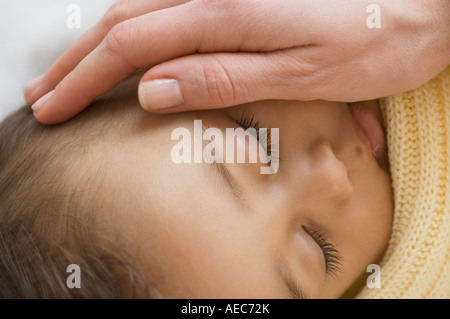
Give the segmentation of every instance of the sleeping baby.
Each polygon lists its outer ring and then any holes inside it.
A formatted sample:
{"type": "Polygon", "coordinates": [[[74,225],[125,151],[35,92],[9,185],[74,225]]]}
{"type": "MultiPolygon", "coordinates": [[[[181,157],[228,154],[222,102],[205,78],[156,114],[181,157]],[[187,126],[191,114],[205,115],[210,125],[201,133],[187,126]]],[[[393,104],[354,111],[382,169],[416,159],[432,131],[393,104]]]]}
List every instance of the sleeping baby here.
{"type": "Polygon", "coordinates": [[[163,115],[151,114],[142,110],[135,96],[139,76],[134,76],[97,100],[75,118],[60,125],[46,126],[36,121],[29,106],[22,107],[4,120],[0,127],[0,293],[3,298],[345,298],[450,297],[449,254],[449,165],[450,73],[448,69],[435,79],[417,90],[386,99],[355,103],[282,101],[260,101],[225,109],[163,115]],[[68,288],[66,267],[76,264],[81,270],[81,288],[68,288]],[[365,285],[370,265],[379,267],[380,286],[365,285]],[[208,139],[180,145],[196,135],[208,139]],[[204,155],[201,161],[195,161],[196,154],[204,155]],[[244,133],[232,135],[230,144],[229,131],[244,133]],[[247,160],[237,160],[240,153],[247,160]]]}

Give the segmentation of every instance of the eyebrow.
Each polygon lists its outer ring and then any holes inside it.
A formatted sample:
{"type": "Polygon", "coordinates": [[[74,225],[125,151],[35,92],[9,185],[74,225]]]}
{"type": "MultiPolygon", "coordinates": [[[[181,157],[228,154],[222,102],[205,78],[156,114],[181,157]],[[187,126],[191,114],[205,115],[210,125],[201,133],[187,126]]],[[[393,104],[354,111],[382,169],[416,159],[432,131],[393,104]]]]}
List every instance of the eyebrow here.
{"type": "MultiPolygon", "coordinates": [[[[218,162],[214,161],[212,164],[213,166],[225,182],[225,183],[229,188],[234,196],[241,206],[248,208],[248,204],[246,200],[247,196],[239,183],[230,171],[225,163],[218,162]]],[[[199,113],[200,112],[195,112],[197,118],[202,120],[202,136],[204,131],[212,127],[208,123],[208,121],[203,118],[199,113]]],[[[206,145],[204,144],[208,141],[203,141],[203,149],[206,145]]]]}
{"type": "Polygon", "coordinates": [[[245,193],[243,191],[241,186],[240,185],[231,173],[227,167],[225,163],[220,163],[214,162],[213,164],[225,181],[227,185],[228,185],[234,196],[242,206],[247,207],[246,197],[247,197],[245,193]]]}
{"type": "Polygon", "coordinates": [[[300,284],[296,281],[292,275],[292,273],[286,265],[286,262],[282,260],[277,254],[274,258],[275,262],[275,269],[278,274],[281,278],[284,284],[288,289],[290,294],[293,299],[309,299],[309,298],[300,284]]]}

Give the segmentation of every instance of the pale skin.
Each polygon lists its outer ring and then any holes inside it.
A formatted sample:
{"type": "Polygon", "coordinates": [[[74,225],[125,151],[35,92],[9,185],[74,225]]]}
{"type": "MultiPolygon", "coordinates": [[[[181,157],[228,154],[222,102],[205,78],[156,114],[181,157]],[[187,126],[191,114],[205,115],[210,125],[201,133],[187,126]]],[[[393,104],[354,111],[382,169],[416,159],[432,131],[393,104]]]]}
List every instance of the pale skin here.
{"type": "MultiPolygon", "coordinates": [[[[131,243],[129,247],[146,270],[150,284],[162,298],[338,298],[365,271],[368,265],[377,262],[386,248],[391,231],[393,208],[391,184],[386,157],[381,165],[372,156],[368,144],[358,138],[350,111],[346,103],[326,102],[262,101],[238,107],[194,113],[163,115],[144,113],[138,106],[134,115],[118,134],[123,137],[119,142],[115,139],[101,145],[99,152],[109,170],[104,181],[105,206],[111,204],[112,217],[121,235],[131,243]],[[175,164],[171,159],[171,149],[176,142],[170,140],[172,130],[178,127],[185,127],[192,130],[194,118],[207,120],[210,125],[224,130],[228,127],[239,127],[235,120],[244,109],[261,122],[263,127],[276,127],[280,129],[280,168],[275,176],[260,174],[260,164],[225,164],[246,197],[242,204],[212,164],[175,164]],[[339,252],[340,260],[339,270],[334,274],[327,273],[324,254],[319,246],[303,227],[314,228],[324,234],[339,252]]],[[[372,100],[370,106],[381,120],[378,104],[372,100]]]]}
{"type": "Polygon", "coordinates": [[[142,78],[139,92],[141,105],[149,112],[166,113],[198,109],[220,108],[263,99],[351,101],[369,100],[395,94],[418,87],[433,78],[450,64],[450,2],[446,0],[380,0],[375,2],[381,8],[381,28],[370,29],[367,25],[368,7],[374,2],[370,0],[311,1],[307,0],[226,0],[123,0],[112,6],[101,21],[76,41],[42,77],[29,84],[25,89],[25,98],[35,111],[35,117],[43,123],[52,124],[65,121],[84,109],[92,100],[109,90],[138,69],[150,69],[142,78]],[[151,80],[174,80],[177,85],[163,88],[160,83],[151,80]],[[152,92],[143,93],[144,83],[157,83],[152,92]]]}

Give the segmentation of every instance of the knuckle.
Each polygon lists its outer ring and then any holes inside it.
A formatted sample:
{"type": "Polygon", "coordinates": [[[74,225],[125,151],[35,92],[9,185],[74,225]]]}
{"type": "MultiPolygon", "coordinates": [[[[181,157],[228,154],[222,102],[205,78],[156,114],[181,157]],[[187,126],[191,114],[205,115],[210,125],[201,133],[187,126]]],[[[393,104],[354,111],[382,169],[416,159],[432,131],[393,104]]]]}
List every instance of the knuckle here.
{"type": "Polygon", "coordinates": [[[128,14],[131,0],[122,0],[115,3],[109,8],[104,17],[103,22],[107,29],[111,29],[112,28],[116,25],[128,19],[128,14]]]}
{"type": "Polygon", "coordinates": [[[125,56],[125,54],[131,52],[127,49],[132,48],[132,25],[129,21],[125,21],[114,26],[105,38],[106,50],[115,55],[125,56]]]}
{"type": "Polygon", "coordinates": [[[197,3],[205,9],[210,12],[216,12],[222,14],[231,15],[235,15],[249,10],[249,8],[255,2],[251,0],[225,0],[227,1],[219,0],[202,0],[197,3]]]}
{"type": "Polygon", "coordinates": [[[236,90],[233,81],[225,67],[217,58],[214,62],[204,64],[203,68],[203,72],[206,90],[207,91],[212,103],[217,106],[221,106],[224,107],[233,104],[236,99],[236,90]]]}
{"type": "MultiPolygon", "coordinates": [[[[238,48],[240,46],[237,44],[252,36],[253,22],[259,20],[262,15],[265,6],[261,4],[261,0],[199,0],[192,6],[195,8],[194,15],[201,17],[197,20],[201,23],[204,23],[210,26],[207,31],[210,34],[214,34],[218,35],[223,34],[225,26],[233,30],[236,30],[235,35],[236,37],[235,44],[238,48]]],[[[206,51],[211,49],[208,45],[212,45],[212,50],[215,50],[215,42],[209,38],[205,38],[203,45],[207,47],[206,51]]]]}
{"type": "Polygon", "coordinates": [[[298,92],[296,94],[301,96],[301,99],[310,101],[316,99],[317,89],[323,87],[325,83],[329,82],[324,77],[324,70],[326,69],[323,65],[323,61],[316,60],[316,57],[308,57],[304,55],[300,55],[299,52],[291,52],[293,53],[286,56],[282,59],[283,63],[280,67],[280,71],[282,76],[293,89],[298,92]]]}
{"type": "Polygon", "coordinates": [[[232,21],[243,24],[248,23],[247,17],[253,15],[260,10],[261,7],[260,0],[255,1],[253,0],[201,0],[196,4],[200,6],[200,11],[205,11],[204,15],[210,17],[214,17],[214,19],[222,19],[224,23],[232,21]]]}

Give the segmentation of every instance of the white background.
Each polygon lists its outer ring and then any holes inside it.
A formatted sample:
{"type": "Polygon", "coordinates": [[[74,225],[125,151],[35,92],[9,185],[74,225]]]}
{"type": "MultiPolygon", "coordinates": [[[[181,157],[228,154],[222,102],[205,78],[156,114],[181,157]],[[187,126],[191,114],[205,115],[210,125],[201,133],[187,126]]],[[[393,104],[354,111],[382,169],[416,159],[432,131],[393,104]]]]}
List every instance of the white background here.
{"type": "Polygon", "coordinates": [[[22,91],[24,85],[37,76],[45,72],[57,57],[69,47],[72,42],[102,17],[107,10],[116,0],[0,0],[0,121],[12,111],[25,104],[22,91]],[[67,25],[67,21],[71,13],[66,12],[70,4],[80,5],[81,13],[81,28],[70,29],[67,25]]]}

